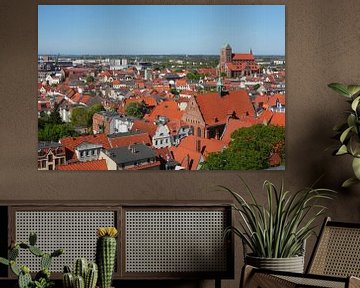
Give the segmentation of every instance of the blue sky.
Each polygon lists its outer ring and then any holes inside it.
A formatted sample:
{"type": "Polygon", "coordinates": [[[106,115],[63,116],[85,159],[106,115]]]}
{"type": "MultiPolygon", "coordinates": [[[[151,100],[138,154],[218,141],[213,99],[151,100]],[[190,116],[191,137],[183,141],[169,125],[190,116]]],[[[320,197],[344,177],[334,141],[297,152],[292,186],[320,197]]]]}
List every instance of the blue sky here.
{"type": "Polygon", "coordinates": [[[136,54],[219,54],[219,50],[226,42],[232,46],[234,52],[248,52],[251,47],[254,54],[264,54],[285,55],[285,5],[280,5],[38,5],[38,54],[115,54],[119,55],[136,54]]]}

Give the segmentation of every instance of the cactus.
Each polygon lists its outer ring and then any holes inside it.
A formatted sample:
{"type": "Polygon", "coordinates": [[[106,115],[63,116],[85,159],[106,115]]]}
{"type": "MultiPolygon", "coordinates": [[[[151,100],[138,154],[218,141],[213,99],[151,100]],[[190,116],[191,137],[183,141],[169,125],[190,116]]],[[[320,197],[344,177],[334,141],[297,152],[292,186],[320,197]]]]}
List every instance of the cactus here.
{"type": "Polygon", "coordinates": [[[82,276],[78,276],[78,275],[74,277],[74,283],[73,281],[74,286],[72,287],[77,288],[85,288],[85,285],[84,280],[82,276]]]}
{"type": "MultiPolygon", "coordinates": [[[[31,276],[29,272],[29,268],[27,266],[26,268],[28,269],[22,269],[22,270],[19,275],[18,282],[18,284],[19,288],[28,288],[32,282],[32,280],[31,276]]],[[[25,268],[24,266],[23,268],[25,268]]]]}
{"type": "Polygon", "coordinates": [[[76,276],[81,276],[84,280],[85,278],[86,272],[88,264],[87,259],[83,258],[80,258],[75,261],[74,270],[75,277],[76,276]]]}
{"type": "Polygon", "coordinates": [[[64,266],[63,280],[63,284],[64,288],[78,288],[74,285],[76,280],[78,286],[83,287],[80,279],[81,277],[84,287],[82,288],[95,288],[96,286],[98,275],[98,269],[96,263],[92,263],[86,264],[88,263],[87,259],[83,258],[78,258],[74,264],[74,271],[72,274],[69,266],[64,266]]]}
{"type": "Polygon", "coordinates": [[[87,273],[86,271],[85,284],[85,288],[95,288],[96,286],[97,281],[98,277],[98,267],[96,263],[89,263],[87,273]]]}
{"type": "Polygon", "coordinates": [[[35,246],[37,237],[35,233],[31,233],[29,237],[29,244],[23,242],[17,243],[15,241],[11,241],[8,253],[8,259],[0,257],[0,263],[6,265],[10,266],[10,268],[15,275],[18,276],[18,284],[19,288],[40,287],[49,287],[52,283],[50,280],[50,273],[49,268],[53,257],[59,256],[63,253],[62,249],[55,250],[52,254],[45,253],[35,246]],[[29,252],[38,257],[41,257],[41,271],[38,272],[35,277],[35,281],[32,280],[29,267],[25,266],[19,267],[16,262],[20,249],[28,250],[29,252]]]}
{"type": "Polygon", "coordinates": [[[45,269],[45,268],[49,269],[51,264],[52,258],[50,254],[45,253],[41,258],[41,264],[40,262],[41,269],[45,269]]]}
{"type": "Polygon", "coordinates": [[[35,246],[37,241],[37,237],[36,233],[32,232],[31,232],[29,236],[29,243],[31,246],[35,246]]]}
{"type": "Polygon", "coordinates": [[[96,254],[96,258],[99,271],[99,283],[100,288],[110,288],[112,279],[112,276],[114,269],[116,254],[116,238],[117,232],[116,228],[112,227],[108,227],[106,228],[98,228],[97,233],[99,237],[97,240],[96,254]]]}
{"type": "Polygon", "coordinates": [[[8,255],[10,261],[11,260],[15,261],[19,254],[19,246],[16,245],[16,246],[8,251],[8,255]]]}
{"type": "Polygon", "coordinates": [[[35,246],[31,246],[28,248],[30,252],[34,255],[38,257],[42,257],[44,253],[37,247],[35,246]]]}
{"type": "Polygon", "coordinates": [[[63,276],[62,281],[63,279],[63,287],[66,288],[73,288],[74,286],[74,277],[72,273],[68,272],[66,273],[64,273],[63,276]]]}

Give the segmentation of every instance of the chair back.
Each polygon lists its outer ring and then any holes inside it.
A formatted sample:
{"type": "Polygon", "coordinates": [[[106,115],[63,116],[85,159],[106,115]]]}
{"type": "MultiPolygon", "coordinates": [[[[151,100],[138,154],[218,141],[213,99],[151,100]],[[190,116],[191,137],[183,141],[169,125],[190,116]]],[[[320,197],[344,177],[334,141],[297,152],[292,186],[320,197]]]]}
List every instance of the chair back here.
{"type": "Polygon", "coordinates": [[[326,218],[322,228],[312,256],[311,257],[308,267],[307,272],[312,274],[334,276],[341,276],[345,277],[352,276],[360,277],[360,223],[351,223],[333,222],[330,218],[326,218]]]}

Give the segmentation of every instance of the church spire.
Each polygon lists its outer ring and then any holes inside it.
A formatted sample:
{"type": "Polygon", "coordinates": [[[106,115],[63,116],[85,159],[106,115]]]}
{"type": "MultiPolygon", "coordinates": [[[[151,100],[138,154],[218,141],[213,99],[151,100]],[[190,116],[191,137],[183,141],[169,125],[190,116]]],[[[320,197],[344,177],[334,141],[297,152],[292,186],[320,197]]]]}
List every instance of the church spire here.
{"type": "Polygon", "coordinates": [[[250,50],[250,54],[253,55],[253,52],[251,47],[250,50]]]}

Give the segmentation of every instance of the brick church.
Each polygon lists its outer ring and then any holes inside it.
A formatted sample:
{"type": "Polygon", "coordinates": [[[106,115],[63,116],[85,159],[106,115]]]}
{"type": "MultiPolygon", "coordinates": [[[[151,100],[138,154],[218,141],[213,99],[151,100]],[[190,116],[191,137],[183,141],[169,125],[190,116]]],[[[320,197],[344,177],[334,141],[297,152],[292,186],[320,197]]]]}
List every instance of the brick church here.
{"type": "Polygon", "coordinates": [[[226,73],[227,78],[236,78],[246,76],[251,76],[255,73],[260,73],[260,66],[256,62],[253,54],[251,48],[249,54],[243,53],[233,53],[231,47],[228,43],[220,50],[220,54],[219,73],[226,73]]]}

